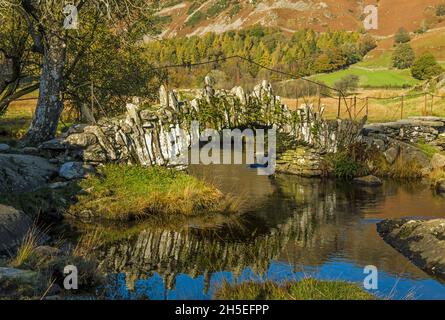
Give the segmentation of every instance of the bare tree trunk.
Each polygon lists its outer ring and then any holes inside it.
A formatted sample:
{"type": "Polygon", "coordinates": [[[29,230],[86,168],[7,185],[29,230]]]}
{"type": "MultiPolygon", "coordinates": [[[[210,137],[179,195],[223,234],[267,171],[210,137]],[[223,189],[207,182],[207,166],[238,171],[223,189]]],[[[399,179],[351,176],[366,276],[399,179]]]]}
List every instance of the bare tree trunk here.
{"type": "Polygon", "coordinates": [[[40,80],[39,95],[38,102],[32,123],[24,139],[25,143],[37,144],[54,138],[56,133],[61,114],[63,110],[64,106],[62,99],[62,92],[64,84],[64,70],[66,58],[66,43],[63,31],[59,32],[48,32],[45,38],[45,47],[43,61],[42,72],[40,80]]]}

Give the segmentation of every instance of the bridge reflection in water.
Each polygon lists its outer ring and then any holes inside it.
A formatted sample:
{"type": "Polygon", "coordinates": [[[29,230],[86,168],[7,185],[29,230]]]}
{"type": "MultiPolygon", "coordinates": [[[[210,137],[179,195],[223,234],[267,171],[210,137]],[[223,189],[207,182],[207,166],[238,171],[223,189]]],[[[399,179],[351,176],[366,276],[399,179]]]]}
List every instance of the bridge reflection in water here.
{"type": "Polygon", "coordinates": [[[215,165],[191,167],[190,172],[202,178],[210,179],[222,189],[237,194],[244,194],[248,200],[249,212],[239,225],[209,230],[190,228],[183,230],[172,230],[149,227],[136,234],[105,245],[99,253],[102,268],[112,275],[107,290],[109,298],[190,299],[210,299],[224,280],[234,283],[252,279],[257,281],[267,279],[281,281],[309,276],[334,280],[338,279],[362,283],[364,278],[363,269],[365,265],[375,265],[379,271],[379,286],[378,295],[397,299],[414,298],[445,298],[445,286],[416,267],[382,240],[375,231],[375,223],[381,218],[418,215],[445,216],[445,199],[435,198],[426,185],[404,185],[388,182],[380,189],[357,188],[353,185],[280,175],[274,178],[257,176],[255,171],[242,166],[215,165]]]}

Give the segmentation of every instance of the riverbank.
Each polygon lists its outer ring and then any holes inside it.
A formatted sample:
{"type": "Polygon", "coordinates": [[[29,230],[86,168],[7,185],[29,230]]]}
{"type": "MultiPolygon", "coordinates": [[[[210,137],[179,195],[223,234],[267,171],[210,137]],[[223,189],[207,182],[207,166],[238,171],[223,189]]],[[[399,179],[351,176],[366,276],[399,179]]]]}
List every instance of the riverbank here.
{"type": "Polygon", "coordinates": [[[30,179],[34,184],[9,184],[2,180],[0,198],[0,299],[39,299],[47,297],[64,298],[62,291],[69,296],[69,291],[63,290],[64,268],[68,265],[76,266],[82,290],[74,292],[76,297],[86,294],[99,298],[102,294],[96,291],[103,282],[107,275],[98,268],[99,262],[95,250],[111,237],[102,233],[99,227],[106,221],[119,223],[119,238],[128,235],[126,223],[131,221],[137,224],[146,223],[154,226],[183,229],[191,225],[210,229],[235,222],[242,213],[242,201],[228,194],[224,194],[211,184],[174,169],[123,165],[107,165],[77,174],[86,167],[73,164],[66,168],[51,164],[43,158],[25,155],[5,154],[5,159],[18,158],[21,162],[9,161],[7,175],[21,175],[24,180],[30,179]],[[75,222],[85,221],[91,228],[87,230],[77,228],[75,222]],[[23,163],[34,168],[29,176],[23,163]],[[40,168],[51,168],[46,171],[40,168]]]}

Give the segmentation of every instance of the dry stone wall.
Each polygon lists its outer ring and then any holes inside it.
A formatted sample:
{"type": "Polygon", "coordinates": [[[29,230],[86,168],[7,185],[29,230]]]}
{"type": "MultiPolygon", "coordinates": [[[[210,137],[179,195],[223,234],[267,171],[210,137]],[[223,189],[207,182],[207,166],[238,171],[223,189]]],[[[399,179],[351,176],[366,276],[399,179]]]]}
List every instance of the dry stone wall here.
{"type": "Polygon", "coordinates": [[[201,129],[210,128],[220,130],[224,128],[255,127],[269,128],[274,127],[291,138],[320,152],[336,152],[339,143],[348,143],[357,139],[360,133],[362,124],[344,120],[328,121],[323,119],[324,106],[317,112],[312,105],[304,105],[296,111],[289,110],[274,93],[271,84],[265,81],[257,85],[251,93],[247,93],[240,87],[236,87],[231,90],[215,90],[211,77],[206,77],[204,88],[196,93],[192,99],[178,99],[181,95],[162,86],[159,92],[159,105],[149,105],[136,99],[126,106],[127,112],[123,117],[103,119],[94,125],[77,124],[72,127],[59,138],[44,143],[38,148],[48,157],[52,158],[52,162],[82,161],[95,164],[108,162],[137,163],[146,166],[158,165],[176,167],[184,167],[186,163],[181,155],[186,155],[191,143],[199,138],[199,128],[191,126],[191,120],[199,121],[201,129]]]}

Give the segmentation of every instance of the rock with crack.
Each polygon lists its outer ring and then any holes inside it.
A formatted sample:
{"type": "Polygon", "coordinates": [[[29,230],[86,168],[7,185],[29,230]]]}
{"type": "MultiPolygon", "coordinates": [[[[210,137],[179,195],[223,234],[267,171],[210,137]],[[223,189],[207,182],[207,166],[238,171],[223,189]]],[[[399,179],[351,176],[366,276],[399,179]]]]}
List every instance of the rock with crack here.
{"type": "Polygon", "coordinates": [[[445,279],[445,219],[423,220],[398,219],[394,220],[385,220],[377,224],[377,230],[382,238],[389,244],[408,258],[417,266],[427,272],[445,279]]]}

